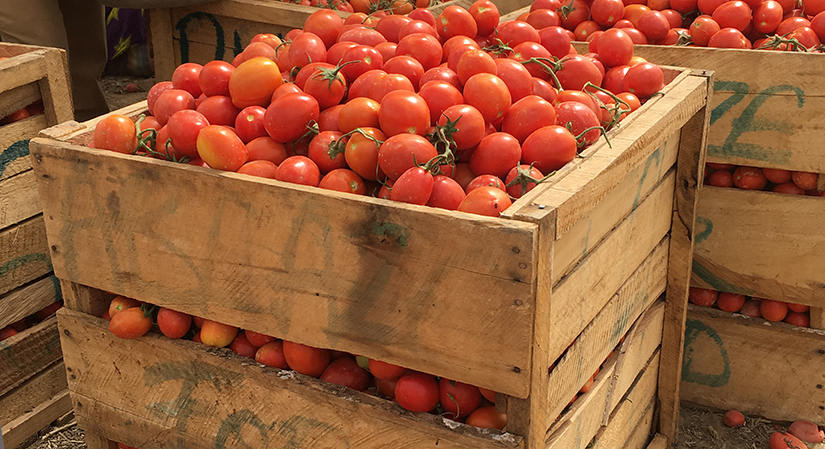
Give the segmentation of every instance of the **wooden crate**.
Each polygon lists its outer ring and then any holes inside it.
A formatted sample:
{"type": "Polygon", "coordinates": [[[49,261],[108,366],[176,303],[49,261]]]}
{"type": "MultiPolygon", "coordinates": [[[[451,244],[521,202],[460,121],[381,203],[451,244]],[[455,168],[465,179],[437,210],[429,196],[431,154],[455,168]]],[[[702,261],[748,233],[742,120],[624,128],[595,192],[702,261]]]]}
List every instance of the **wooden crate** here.
{"type": "MultiPolygon", "coordinates": [[[[28,140],[44,129],[72,119],[73,115],[66,58],[64,50],[0,42],[0,57],[8,57],[0,62],[0,118],[40,100],[44,103],[44,113],[16,122],[0,126],[0,328],[26,317],[60,299],[59,283],[52,273],[44,222],[34,174],[30,164],[28,140]]],[[[0,343],[0,419],[5,445],[11,449],[72,408],[63,372],[56,319],[52,318],[0,343]]]]}
{"type": "MultiPolygon", "coordinates": [[[[255,35],[261,33],[280,33],[284,35],[293,28],[302,28],[307,18],[319,8],[269,0],[222,0],[197,6],[162,9],[153,9],[149,11],[155,66],[156,80],[170,80],[174,70],[179,64],[187,62],[205,63],[215,59],[230,61],[245,48],[255,35]]],[[[529,0],[494,0],[503,14],[530,4],[529,0]]],[[[446,6],[457,5],[468,9],[473,0],[451,0],[428,8],[437,16],[446,6]]],[[[351,14],[338,11],[339,15],[346,17],[351,14]]]]}
{"type": "MultiPolygon", "coordinates": [[[[96,120],[53,127],[31,143],[54,263],[69,309],[98,316],[106,308],[105,290],[297,342],[359,354],[498,391],[509,420],[507,435],[446,426],[427,417],[398,413],[387,403],[373,399],[342,416],[341,402],[309,391],[300,396],[323,405],[315,414],[288,404],[297,393],[275,393],[266,401],[281,418],[297,414],[303,437],[291,440],[295,447],[383,447],[389,437],[400,447],[416,447],[438,441],[451,447],[544,447],[544,437],[566,405],[648,306],[666,291],[658,383],[661,432],[674,436],[696,191],[705,140],[709,77],[669,68],[664,95],[650,101],[611,134],[612,148],[603,140],[507,210],[502,218],[491,218],[385,201],[86,148],[96,120]]],[[[149,410],[142,395],[113,407],[110,398],[82,392],[74,382],[75,408],[80,423],[94,429],[93,441],[119,437],[125,421],[143,429],[151,448],[181,437],[189,445],[229,444],[212,424],[189,435],[189,386],[178,400],[149,410]]],[[[254,419],[254,413],[223,411],[214,415],[240,436],[247,422],[283,444],[285,436],[270,433],[272,424],[254,419]]],[[[96,319],[66,312],[64,316],[89,323],[88,334],[111,339],[96,319]]],[[[178,343],[158,339],[155,354],[178,352],[178,343]]],[[[242,368],[219,367],[233,379],[250,379],[242,368]]],[[[85,361],[67,357],[70,382],[85,361]]],[[[194,351],[190,362],[216,364],[202,351],[194,351]]],[[[145,111],[145,102],[119,112],[133,117],[145,111]]]]}

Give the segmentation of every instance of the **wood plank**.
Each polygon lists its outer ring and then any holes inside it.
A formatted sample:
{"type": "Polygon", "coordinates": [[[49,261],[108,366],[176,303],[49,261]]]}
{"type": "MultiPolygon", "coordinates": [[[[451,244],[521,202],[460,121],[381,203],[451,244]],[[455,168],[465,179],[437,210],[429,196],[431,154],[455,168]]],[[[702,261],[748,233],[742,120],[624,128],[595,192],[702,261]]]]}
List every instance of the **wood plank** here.
{"type": "Polygon", "coordinates": [[[49,305],[62,299],[59,282],[53,275],[49,275],[21,287],[0,297],[0,328],[4,327],[31,315],[49,305]]]}
{"type": "Polygon", "coordinates": [[[68,390],[63,391],[49,400],[37,406],[34,410],[3,426],[3,441],[8,447],[13,448],[22,443],[42,429],[49,426],[50,423],[64,414],[71,409],[72,405],[68,390]]]}
{"type": "MultiPolygon", "coordinates": [[[[188,42],[186,53],[182,52],[181,41],[177,40],[173,40],[173,48],[174,62],[176,66],[187,62],[191,62],[201,64],[205,64],[210,61],[215,60],[218,53],[218,48],[212,44],[207,44],[196,42],[188,42]]],[[[228,62],[232,61],[234,57],[234,51],[224,51],[221,60],[228,62]]]]}
{"type": "Polygon", "coordinates": [[[662,435],[657,433],[653,438],[650,444],[648,445],[647,449],[667,449],[667,439],[662,435]]]}
{"type": "Polygon", "coordinates": [[[33,171],[27,171],[6,180],[0,181],[0,230],[21,222],[34,216],[41,212],[42,208],[40,202],[37,191],[37,183],[33,171]]]}
{"type": "Polygon", "coordinates": [[[167,8],[150,9],[147,12],[149,16],[149,26],[151,32],[156,82],[165,81],[170,81],[175,68],[175,57],[173,46],[171,10],[167,8]]]}
{"type": "Polygon", "coordinates": [[[50,317],[43,322],[18,334],[0,342],[0,374],[0,394],[1,396],[51,365],[61,357],[60,342],[57,330],[57,322],[56,317],[50,317]]]}
{"type": "Polygon", "coordinates": [[[661,241],[670,228],[673,199],[674,176],[670,176],[658,186],[638,208],[631,214],[586,257],[582,261],[576,269],[557,284],[553,296],[553,303],[568,305],[576,304],[576,307],[564,306],[553,308],[552,313],[554,324],[550,351],[551,361],[556,359],[614,295],[619,288],[661,241]]]}
{"type": "Polygon", "coordinates": [[[568,273],[578,261],[590,251],[644,199],[667,173],[669,168],[675,164],[679,146],[679,133],[669,138],[641,165],[632,168],[624,179],[569,231],[556,242],[557,254],[554,260],[554,270],[560,277],[568,273]]]}
{"type": "Polygon", "coordinates": [[[642,449],[646,448],[651,439],[650,435],[653,430],[653,424],[656,416],[654,404],[652,401],[643,417],[634,428],[632,433],[628,439],[622,447],[626,449],[642,449]]]}
{"type": "Polygon", "coordinates": [[[43,47],[34,46],[30,45],[13,43],[4,42],[0,42],[0,56],[9,58],[30,52],[43,49],[43,47]]]}
{"type": "MultiPolygon", "coordinates": [[[[698,111],[682,129],[679,156],[677,163],[677,175],[669,257],[668,285],[666,295],[666,306],[662,345],[662,359],[659,382],[659,403],[658,420],[659,430],[671,443],[676,438],[680,403],[679,391],[684,343],[686,312],[695,242],[698,193],[704,177],[705,160],[709,123],[709,109],[705,107],[698,111]]],[[[709,102],[713,101],[711,76],[695,76],[704,80],[709,102]]]]}
{"type": "MultiPolygon", "coordinates": [[[[632,434],[637,425],[645,423],[644,419],[645,415],[654,411],[657,389],[658,373],[660,368],[659,351],[645,364],[641,373],[634,377],[634,382],[632,388],[622,398],[620,403],[610,415],[609,423],[598,431],[591,449],[612,449],[632,447],[645,447],[641,446],[626,445],[625,443],[631,440],[632,434]]],[[[647,421],[647,432],[649,433],[651,421],[647,421]]]]}
{"type": "Polygon", "coordinates": [[[8,423],[29,412],[42,403],[46,402],[54,396],[68,388],[67,384],[65,367],[62,361],[57,361],[42,372],[0,398],[0,423],[8,423]]]}
{"type": "Polygon", "coordinates": [[[45,76],[38,81],[44,101],[44,113],[50,126],[74,119],[74,112],[69,75],[69,71],[66,52],[61,49],[49,49],[44,56],[45,64],[45,76]]]}
{"type": "MultiPolygon", "coordinates": [[[[0,148],[6,149],[14,143],[19,141],[29,139],[36,136],[39,131],[48,127],[49,125],[47,118],[44,114],[40,114],[0,127],[0,148]]],[[[18,173],[28,167],[16,169],[18,173]]]]}
{"type": "Polygon", "coordinates": [[[518,214],[540,216],[549,208],[558,208],[557,239],[570,229],[597,204],[599,200],[623,181],[629,171],[638,166],[643,166],[652,153],[669,137],[679,130],[694,114],[706,104],[707,85],[703,78],[690,75],[685,72],[665,88],[665,95],[644,106],[635,117],[631,114],[622,128],[612,139],[613,149],[602,144],[591,157],[585,159],[577,166],[571,166],[572,173],[541,189],[518,214]]]}
{"type": "MultiPolygon", "coordinates": [[[[19,224],[0,231],[0,296],[26,283],[50,273],[52,269],[49,257],[48,243],[46,238],[45,225],[42,215],[38,215],[19,224]]],[[[1,323],[4,318],[0,318],[1,323]]]]}
{"type": "Polygon", "coordinates": [[[819,75],[825,68],[825,62],[811,54],[780,52],[750,52],[741,50],[654,46],[634,46],[634,53],[652,62],[711,70],[715,72],[714,97],[710,104],[712,112],[708,146],[708,162],[727,162],[740,165],[780,168],[825,173],[825,141],[819,138],[825,130],[825,89],[818,83],[819,75]],[[777,73],[754,73],[753,67],[777,67],[777,73]]]}
{"type": "Polygon", "coordinates": [[[823,191],[825,191],[825,174],[820,174],[818,178],[818,190],[823,191]]]}
{"type": "MultiPolygon", "coordinates": [[[[15,141],[6,147],[0,147],[4,149],[0,153],[0,182],[6,179],[31,169],[31,164],[29,156],[28,139],[24,139],[15,141]]],[[[3,128],[0,126],[0,134],[3,134],[3,128]]],[[[35,133],[29,136],[34,138],[35,133]]]]}
{"type": "Polygon", "coordinates": [[[39,86],[35,81],[31,83],[16,87],[4,92],[0,92],[0,117],[5,117],[18,110],[24,108],[41,99],[40,90],[39,86]]]}
{"type": "Polygon", "coordinates": [[[46,70],[46,63],[44,57],[48,49],[42,47],[41,48],[18,55],[14,57],[0,61],[0,72],[3,76],[0,79],[0,92],[5,92],[17,87],[25,85],[39,80],[45,76],[46,70]]]}
{"type": "Polygon", "coordinates": [[[825,308],[811,308],[809,312],[810,316],[810,327],[817,329],[825,329],[825,308]]]}
{"type": "MultiPolygon", "coordinates": [[[[619,356],[618,366],[613,380],[610,394],[605,409],[604,423],[606,426],[609,416],[619,405],[636,380],[638,373],[642,372],[660,348],[662,340],[665,306],[663,302],[657,302],[641,317],[628,334],[627,338],[618,350],[619,356]]],[[[661,368],[661,364],[657,362],[657,365],[661,368]]]]}
{"type": "Polygon", "coordinates": [[[34,139],[31,145],[41,189],[56,276],[62,279],[117,293],[192,314],[314,346],[344,350],[477,385],[514,396],[526,397],[529,389],[533,329],[536,225],[407,205],[200,168],[34,139]],[[162,203],[157,200],[158,189],[170,193],[162,203]],[[478,241],[491,243],[480,248],[478,241]]]}
{"type": "Polygon", "coordinates": [[[613,354],[606,360],[600,372],[596,377],[590,391],[580,396],[563,416],[548,432],[545,443],[545,449],[584,449],[588,447],[592,439],[600,428],[606,400],[610,389],[611,379],[615,373],[618,354],[613,354]]]}
{"type": "Polygon", "coordinates": [[[791,196],[765,192],[745,191],[704,186],[699,198],[697,232],[692,281],[693,285],[717,290],[821,307],[825,307],[825,275],[817,261],[825,259],[825,228],[820,224],[825,223],[825,209],[820,198],[803,196],[791,196]]]}
{"type": "Polygon", "coordinates": [[[821,408],[825,400],[823,358],[825,354],[825,331],[792,327],[783,323],[769,324],[760,319],[751,319],[713,309],[689,306],[681,392],[683,400],[724,410],[737,409],[748,415],[760,416],[779,421],[810,420],[821,425],[825,424],[825,411],[821,408]]]}
{"type": "MultiPolygon", "coordinates": [[[[550,411],[546,427],[550,427],[575,393],[581,388],[616,347],[622,338],[636,321],[665,290],[667,275],[667,237],[645,260],[592,321],[583,331],[550,373],[549,403],[550,411]]],[[[651,316],[645,323],[661,321],[662,317],[661,307],[654,307],[651,311],[651,316]]],[[[658,334],[657,342],[661,340],[661,329],[658,334]]]]}
{"type": "Polygon", "coordinates": [[[251,364],[227,350],[212,350],[192,342],[169,339],[157,334],[149,334],[136,340],[120,340],[107,331],[105,321],[64,308],[59,313],[69,384],[79,425],[94,434],[130,445],[147,447],[236,448],[314,447],[409,448],[438,444],[438,448],[507,448],[524,447],[521,438],[509,434],[473,428],[432,415],[405,412],[391,402],[293,373],[251,364]],[[267,400],[260,400],[265,390],[267,400]]]}

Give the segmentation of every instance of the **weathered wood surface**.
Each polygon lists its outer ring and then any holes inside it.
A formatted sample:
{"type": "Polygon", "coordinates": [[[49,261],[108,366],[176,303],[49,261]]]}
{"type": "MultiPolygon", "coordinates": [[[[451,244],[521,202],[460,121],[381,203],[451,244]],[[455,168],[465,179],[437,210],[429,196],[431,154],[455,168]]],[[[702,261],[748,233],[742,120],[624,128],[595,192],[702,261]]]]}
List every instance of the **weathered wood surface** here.
{"type": "Polygon", "coordinates": [[[20,287],[4,295],[0,296],[0,328],[4,327],[29,316],[51,304],[62,299],[60,287],[58,280],[52,275],[50,275],[20,287]]]}
{"type": "Polygon", "coordinates": [[[280,448],[285,447],[418,448],[437,444],[439,448],[523,448],[521,437],[469,427],[431,415],[408,413],[391,402],[293,373],[252,364],[227,350],[211,350],[192,342],[169,339],[158,334],[150,334],[135,340],[120,340],[107,330],[105,321],[66,308],[58,312],[71,394],[78,423],[93,434],[130,445],[149,448],[178,447],[201,448],[280,448]]]}
{"type": "Polygon", "coordinates": [[[0,374],[0,395],[3,395],[55,362],[61,358],[60,341],[57,332],[57,321],[55,317],[51,317],[43,322],[18,334],[0,342],[0,374]]]}
{"type": "MultiPolygon", "coordinates": [[[[0,231],[0,298],[12,290],[51,272],[48,244],[46,237],[45,224],[41,214],[19,224],[0,231]]],[[[4,315],[0,312],[0,323],[4,322],[4,315]]]]}
{"type": "Polygon", "coordinates": [[[825,410],[821,409],[825,401],[825,331],[798,328],[782,323],[769,324],[762,319],[752,319],[712,309],[689,306],[682,384],[682,400],[724,410],[737,409],[748,415],[756,415],[779,421],[810,420],[821,425],[825,424],[825,410]]]}

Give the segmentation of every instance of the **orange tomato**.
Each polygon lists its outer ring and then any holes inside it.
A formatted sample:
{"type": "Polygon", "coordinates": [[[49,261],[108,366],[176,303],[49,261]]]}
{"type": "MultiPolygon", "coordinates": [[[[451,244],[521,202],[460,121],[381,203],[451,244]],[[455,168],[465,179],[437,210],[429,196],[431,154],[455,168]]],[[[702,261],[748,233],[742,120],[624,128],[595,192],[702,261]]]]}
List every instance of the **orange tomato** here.
{"type": "Polygon", "coordinates": [[[270,102],[274,91],[284,83],[278,64],[270,59],[262,57],[255,57],[241,63],[230,76],[229,83],[230,96],[234,105],[240,109],[250,106],[259,106],[266,107],[270,102]]]}
{"type": "Polygon", "coordinates": [[[112,317],[109,326],[109,330],[116,336],[123,339],[134,339],[144,335],[152,328],[153,324],[151,318],[151,313],[145,310],[141,307],[133,307],[121,311],[112,317]]]}
{"type": "Polygon", "coordinates": [[[636,27],[638,23],[639,17],[646,12],[652,10],[647,6],[639,4],[631,4],[625,6],[624,11],[624,19],[628,20],[636,27]]]}
{"type": "Polygon", "coordinates": [[[116,296],[111,302],[108,310],[108,314],[110,319],[117,315],[121,311],[131,308],[138,307],[141,305],[141,302],[133,299],[122,296],[116,296]]]}
{"type": "Polygon", "coordinates": [[[203,343],[209,346],[220,348],[225,347],[232,343],[239,331],[239,328],[209,320],[205,320],[200,333],[200,337],[203,343]]]}

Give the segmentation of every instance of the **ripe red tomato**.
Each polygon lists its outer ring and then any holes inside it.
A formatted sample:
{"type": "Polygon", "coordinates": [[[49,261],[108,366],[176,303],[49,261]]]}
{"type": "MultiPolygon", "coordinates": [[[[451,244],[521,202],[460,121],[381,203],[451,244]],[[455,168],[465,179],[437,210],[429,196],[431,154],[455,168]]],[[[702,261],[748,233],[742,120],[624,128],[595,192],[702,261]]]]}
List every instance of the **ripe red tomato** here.
{"type": "Polygon", "coordinates": [[[590,145],[596,141],[601,135],[599,129],[590,129],[600,126],[600,120],[592,108],[578,101],[566,101],[556,105],[556,123],[570,129],[571,133],[578,139],[583,139],[584,145],[590,145]]]}
{"type": "Polygon", "coordinates": [[[366,185],[361,177],[351,170],[342,168],[331,171],[322,178],[318,186],[323,189],[334,190],[346,193],[351,193],[361,195],[366,195],[367,191],[366,185]]]}
{"type": "Polygon", "coordinates": [[[304,24],[303,30],[314,34],[322,40],[327,50],[335,44],[339,34],[342,30],[344,26],[343,20],[340,16],[330,9],[321,9],[314,12],[309,16],[304,24]]]}
{"type": "Polygon", "coordinates": [[[390,73],[378,75],[375,79],[372,86],[370,87],[368,97],[380,103],[387,94],[394,91],[405,91],[413,93],[415,92],[413,84],[405,75],[399,74],[388,74],[390,73]]]}
{"type": "MultiPolygon", "coordinates": [[[[49,305],[34,313],[33,317],[38,320],[44,320],[52,315],[63,306],[63,301],[61,300],[53,303],[49,305]]],[[[20,329],[25,329],[25,323],[21,323],[22,320],[19,321],[9,326],[19,325],[17,326],[22,328],[20,329]]],[[[23,331],[18,329],[18,332],[23,331]]]]}
{"type": "Polygon", "coordinates": [[[627,65],[630,61],[633,55],[633,42],[624,30],[620,29],[609,29],[600,36],[597,45],[599,58],[604,63],[606,67],[613,67],[627,65]]]}
{"type": "Polygon", "coordinates": [[[710,17],[706,16],[696,18],[689,28],[689,33],[692,40],[696,45],[705,47],[707,46],[712,36],[721,30],[721,28],[717,22],[710,17]]]}
{"type": "Polygon", "coordinates": [[[239,331],[237,327],[224,324],[209,320],[204,320],[203,326],[201,327],[200,336],[203,343],[209,346],[220,348],[228,346],[235,338],[239,331]]]}
{"type": "Polygon", "coordinates": [[[370,371],[377,379],[386,380],[391,380],[400,378],[408,369],[402,367],[373,359],[369,359],[368,365],[370,371]]]}
{"type": "Polygon", "coordinates": [[[395,397],[399,405],[407,410],[415,412],[428,412],[434,409],[439,401],[439,389],[438,384],[433,376],[418,372],[410,372],[401,377],[396,385],[395,393],[395,397]]]}
{"type": "MultiPolygon", "coordinates": [[[[353,61],[359,62],[346,65],[341,71],[348,82],[352,82],[365,73],[374,69],[380,69],[383,65],[383,58],[380,52],[374,48],[364,45],[358,45],[345,51],[339,64],[344,64],[353,61]]],[[[349,98],[353,98],[352,94],[349,98]]]]}
{"type": "Polygon", "coordinates": [[[786,194],[805,195],[805,190],[802,189],[793,182],[787,182],[780,184],[776,185],[772,190],[772,192],[786,194]]]}
{"type": "Polygon", "coordinates": [[[483,407],[476,410],[467,418],[466,423],[468,425],[483,428],[491,428],[501,430],[503,430],[506,425],[507,419],[506,415],[496,411],[494,406],[489,406],[487,407],[483,407]]]}
{"type": "Polygon", "coordinates": [[[265,108],[258,106],[250,106],[240,111],[237,115],[234,124],[235,132],[242,141],[246,144],[259,137],[268,137],[264,124],[265,108]]]}
{"type": "Polygon", "coordinates": [[[272,162],[267,160],[256,160],[247,162],[237,170],[237,173],[266,178],[275,180],[278,166],[272,162]]]}
{"type": "Polygon", "coordinates": [[[750,49],[751,45],[750,41],[738,30],[734,28],[723,28],[712,36],[708,42],[708,47],[719,48],[750,49]]]}
{"type": "Polygon", "coordinates": [[[249,341],[243,332],[239,332],[234,339],[228,346],[230,350],[243,357],[254,359],[256,355],[258,348],[249,341]]]}
{"type": "Polygon", "coordinates": [[[415,134],[403,133],[389,137],[379,148],[378,155],[379,168],[391,179],[397,180],[403,173],[419,164],[424,164],[431,159],[437,156],[438,154],[434,146],[425,138],[415,134]]]}
{"type": "Polygon", "coordinates": [[[424,205],[428,202],[433,190],[434,180],[432,174],[421,168],[417,167],[413,167],[404,172],[395,182],[390,193],[390,200],[419,205],[424,205]]]}
{"type": "Polygon", "coordinates": [[[480,111],[486,122],[499,122],[508,111],[512,103],[512,99],[509,91],[503,80],[495,75],[488,73],[479,73],[471,77],[465,84],[463,93],[466,103],[473,106],[480,111]]]}
{"type": "Polygon", "coordinates": [[[142,304],[139,301],[121,296],[116,296],[110,303],[108,310],[110,317],[115,317],[119,312],[131,308],[138,307],[142,304]]]}
{"type": "Polygon", "coordinates": [[[511,95],[511,101],[515,102],[531,94],[532,92],[532,76],[528,70],[520,63],[512,59],[506,58],[499,58],[495,60],[496,70],[496,75],[504,81],[511,95]]]}
{"type": "Polygon", "coordinates": [[[594,21],[602,27],[609,28],[624,17],[624,5],[622,0],[594,0],[591,6],[591,16],[594,21]]]}
{"type": "Polygon", "coordinates": [[[500,12],[496,5],[490,0],[475,1],[468,10],[468,11],[473,18],[477,25],[477,34],[481,36],[488,36],[493,33],[500,20],[500,12]]]}
{"type": "Polygon", "coordinates": [[[497,132],[485,136],[478,145],[470,158],[470,166],[473,172],[480,175],[488,174],[493,175],[501,179],[505,177],[512,167],[516,167],[521,159],[521,147],[518,140],[510,134],[503,132],[497,132]]]}
{"type": "Polygon", "coordinates": [[[435,175],[433,189],[426,206],[441,208],[447,210],[457,210],[465,196],[464,190],[458,182],[448,176],[440,175],[435,175]]]}
{"type": "Polygon", "coordinates": [[[556,125],[551,125],[540,128],[528,136],[522,146],[522,164],[532,164],[543,173],[547,174],[559,169],[576,157],[578,146],[574,136],[566,128],[556,125]]]}
{"type": "Polygon", "coordinates": [[[513,135],[520,143],[524,143],[528,136],[538,129],[544,126],[552,125],[556,123],[556,111],[552,104],[537,96],[533,95],[529,95],[518,101],[513,104],[505,116],[501,126],[502,131],[513,135]]]}
{"type": "Polygon", "coordinates": [[[706,307],[710,307],[716,302],[719,292],[713,290],[694,287],[690,287],[689,292],[689,301],[694,304],[700,306],[706,307]]]}
{"type": "Polygon", "coordinates": [[[154,105],[161,94],[173,88],[171,81],[163,81],[155,84],[149,91],[147,95],[147,107],[151,115],[155,115],[154,105]]]}
{"type": "Polygon", "coordinates": [[[306,126],[312,121],[318,121],[320,110],[317,100],[312,96],[301,93],[291,93],[279,98],[270,104],[264,117],[264,125],[267,132],[274,140],[284,143],[294,141],[307,132],[306,126]],[[284,114],[284,111],[289,111],[289,114],[284,114]]]}
{"type": "Polygon", "coordinates": [[[795,184],[804,190],[813,190],[817,188],[817,181],[819,176],[815,173],[795,171],[796,172],[792,172],[792,179],[795,184]]]}
{"type": "Polygon", "coordinates": [[[723,292],[719,292],[717,299],[717,304],[718,308],[724,311],[734,313],[739,312],[745,302],[746,298],[745,296],[731,293],[723,292]]]}
{"type": "Polygon", "coordinates": [[[455,122],[456,131],[451,136],[456,145],[456,149],[460,151],[468,150],[479,144],[485,135],[485,123],[484,118],[479,110],[472,106],[465,104],[459,104],[446,108],[438,119],[439,126],[445,126],[448,121],[455,122]]]}
{"type": "Polygon", "coordinates": [[[724,187],[728,188],[734,186],[733,179],[733,175],[731,171],[725,170],[716,170],[708,176],[706,183],[708,185],[719,187],[724,187]]]}
{"type": "Polygon", "coordinates": [[[458,6],[449,6],[442,11],[437,19],[436,24],[436,30],[443,41],[457,35],[462,35],[470,37],[475,37],[478,33],[478,26],[470,12],[458,6]]]}
{"type": "Polygon", "coordinates": [[[255,361],[264,365],[286,370],[291,368],[287,362],[284,351],[284,342],[280,340],[275,340],[262,345],[257,351],[255,357],[255,361]]]}
{"type": "Polygon", "coordinates": [[[172,85],[174,89],[181,89],[190,93],[195,99],[203,93],[199,83],[199,77],[202,67],[200,64],[192,63],[185,63],[178,66],[174,71],[172,77],[172,85]]]}
{"type": "Polygon", "coordinates": [[[366,391],[370,384],[370,373],[358,365],[354,358],[350,357],[344,357],[334,360],[329,364],[320,377],[320,379],[331,383],[348,387],[357,391],[366,391]]]}
{"type": "Polygon", "coordinates": [[[526,193],[535,188],[536,183],[519,174],[519,169],[528,174],[528,176],[534,179],[541,180],[544,175],[539,170],[534,167],[532,168],[528,165],[522,165],[512,168],[505,178],[505,185],[509,185],[515,181],[517,181],[511,186],[506,188],[509,195],[515,198],[521,198],[526,193]]]}
{"type": "Polygon", "coordinates": [[[128,117],[118,114],[111,114],[99,122],[95,127],[93,142],[94,148],[109,150],[125,154],[131,154],[137,149],[137,132],[135,124],[128,117]]]}
{"type": "Polygon", "coordinates": [[[421,33],[415,33],[404,37],[400,40],[396,49],[396,56],[403,55],[412,57],[420,63],[425,71],[438,66],[442,61],[443,54],[442,47],[437,38],[429,34],[421,33]]]}
{"type": "Polygon", "coordinates": [[[245,330],[244,333],[248,341],[253,345],[259,348],[269,343],[277,340],[276,338],[271,336],[259,333],[249,330],[245,330]]]}
{"type": "Polygon", "coordinates": [[[320,182],[320,171],[317,165],[309,157],[297,155],[289,157],[279,165],[275,173],[275,180],[310,186],[317,187],[320,182]]]}
{"type": "Polygon", "coordinates": [[[229,171],[237,171],[248,159],[248,152],[246,147],[237,135],[227,127],[218,125],[209,125],[200,130],[197,139],[197,152],[200,158],[210,166],[215,169],[229,171]]]}
{"type": "Polygon", "coordinates": [[[167,131],[169,136],[172,140],[172,144],[178,152],[186,155],[192,157],[197,155],[197,138],[200,131],[210,124],[206,117],[202,114],[196,111],[190,110],[180,110],[171,116],[167,124],[167,131]]]}
{"type": "Polygon", "coordinates": [[[285,359],[290,368],[302,374],[317,378],[321,376],[330,363],[330,351],[326,349],[316,348],[288,341],[283,341],[283,351],[285,359]]]}
{"type": "Polygon", "coordinates": [[[203,66],[198,76],[198,83],[202,93],[208,97],[216,95],[230,96],[229,87],[229,80],[236,67],[224,61],[215,60],[209,62],[203,66]]]}
{"type": "Polygon", "coordinates": [[[140,307],[132,307],[121,311],[113,316],[109,324],[109,330],[116,336],[123,339],[135,339],[147,333],[153,327],[151,316],[149,312],[140,307]]]}
{"type": "Polygon", "coordinates": [[[505,191],[494,187],[482,186],[469,191],[457,210],[461,211],[481,215],[497,217],[512,204],[511,200],[505,191]]]}
{"type": "Polygon", "coordinates": [[[18,334],[18,331],[10,327],[6,327],[1,329],[0,330],[0,341],[2,341],[7,339],[13,336],[18,334]]]}
{"type": "Polygon", "coordinates": [[[231,98],[224,96],[213,96],[207,98],[198,105],[196,110],[204,116],[208,122],[208,124],[215,125],[234,126],[238,115],[241,110],[234,105],[231,98]]]}
{"type": "Polygon", "coordinates": [[[420,62],[410,56],[401,55],[397,56],[394,56],[385,61],[383,68],[388,74],[400,74],[407,78],[411,83],[411,87],[418,86],[424,74],[424,69],[420,62]]]}
{"type": "Polygon", "coordinates": [[[379,175],[378,156],[378,148],[380,144],[375,141],[382,142],[387,139],[386,135],[379,129],[375,128],[365,127],[359,132],[352,134],[347,142],[345,149],[345,158],[348,166],[365,180],[376,181],[379,175]]]}
{"type": "Polygon", "coordinates": [[[624,79],[624,85],[627,90],[641,99],[648,98],[661,89],[664,79],[663,72],[660,66],[650,63],[638,63],[629,68],[624,79]]]}
{"type": "Polygon", "coordinates": [[[447,416],[453,419],[461,419],[468,416],[480,406],[482,399],[482,395],[477,387],[467,384],[450,380],[442,377],[439,382],[439,392],[440,402],[447,416]]]}
{"type": "Polygon", "coordinates": [[[379,121],[382,130],[387,136],[391,136],[402,133],[409,133],[425,135],[430,125],[430,115],[428,106],[422,97],[412,92],[402,91],[394,91],[385,95],[381,102],[379,113],[379,121]]]}
{"type": "Polygon", "coordinates": [[[752,190],[761,190],[765,188],[767,184],[767,180],[759,168],[742,166],[735,169],[733,176],[733,181],[735,186],[741,189],[752,190]]]}
{"type": "Polygon", "coordinates": [[[277,142],[269,137],[260,137],[253,140],[246,145],[248,156],[248,161],[265,160],[269,161],[277,165],[282,163],[287,157],[286,149],[283,143],[277,142]]]}
{"type": "Polygon", "coordinates": [[[157,317],[157,323],[160,330],[164,335],[170,338],[177,339],[181,338],[186,335],[191,327],[192,321],[191,315],[161,307],[159,310],[157,317]]]}

